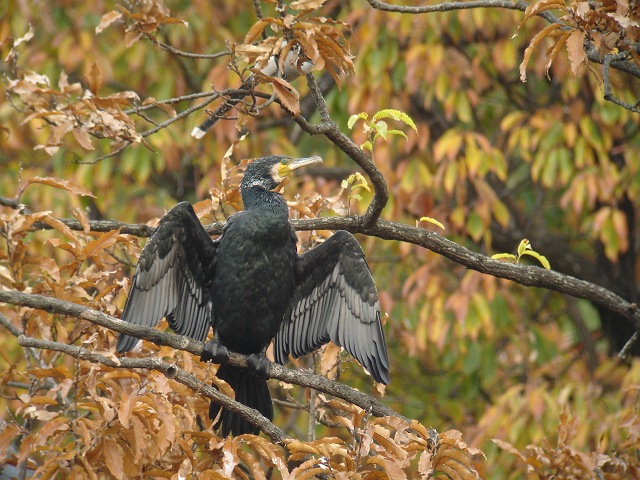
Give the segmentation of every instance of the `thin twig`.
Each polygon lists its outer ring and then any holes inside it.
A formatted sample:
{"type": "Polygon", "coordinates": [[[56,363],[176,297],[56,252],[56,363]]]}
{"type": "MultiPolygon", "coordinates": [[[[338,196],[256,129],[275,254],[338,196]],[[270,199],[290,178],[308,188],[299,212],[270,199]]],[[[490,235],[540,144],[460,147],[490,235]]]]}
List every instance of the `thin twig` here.
{"type": "Polygon", "coordinates": [[[612,63],[615,62],[619,62],[625,60],[629,55],[625,52],[621,52],[616,54],[608,54],[604,55],[603,65],[603,69],[604,99],[624,108],[635,113],[640,113],[640,101],[639,101],[632,105],[622,101],[613,94],[612,89],[609,70],[612,63]]]}
{"type": "Polygon", "coordinates": [[[161,42],[151,35],[150,33],[144,34],[148,40],[154,45],[164,50],[176,55],[183,57],[197,59],[215,59],[230,55],[232,53],[228,50],[223,51],[213,54],[203,54],[187,52],[178,49],[162,42],[161,42]]]}

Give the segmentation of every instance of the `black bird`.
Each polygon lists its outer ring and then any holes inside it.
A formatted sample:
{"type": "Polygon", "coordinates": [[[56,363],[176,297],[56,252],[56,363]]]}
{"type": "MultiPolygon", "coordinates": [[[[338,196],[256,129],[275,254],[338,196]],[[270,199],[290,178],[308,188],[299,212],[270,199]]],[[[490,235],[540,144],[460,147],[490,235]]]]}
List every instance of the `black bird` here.
{"type": "MultiPolygon", "coordinates": [[[[309,353],[331,340],[344,348],[366,368],[377,382],[389,383],[389,364],[381,321],[377,291],[360,245],[350,233],[340,230],[321,244],[300,256],[296,250],[297,238],[288,218],[288,207],[284,198],[273,190],[296,168],[322,160],[318,157],[293,159],[285,156],[268,156],[256,160],[249,165],[241,181],[240,190],[245,210],[229,218],[220,237],[213,241],[203,228],[190,204],[181,202],[168,212],[142,251],[122,316],[123,320],[139,325],[154,326],[166,315],[170,326],[175,332],[204,342],[211,325],[214,330],[214,340],[206,343],[201,359],[222,363],[216,375],[232,387],[238,401],[261,412],[266,418],[273,419],[273,409],[266,380],[269,363],[264,353],[273,338],[275,360],[282,364],[290,354],[296,357],[309,353]],[[227,365],[229,350],[248,355],[251,369],[240,369],[227,365]]],[[[224,409],[218,422],[224,434],[257,433],[257,429],[241,417],[224,409]]],[[[117,352],[130,351],[139,340],[120,333],[117,344],[117,352]]],[[[218,414],[220,407],[212,401],[209,414],[213,421],[218,414]]]]}

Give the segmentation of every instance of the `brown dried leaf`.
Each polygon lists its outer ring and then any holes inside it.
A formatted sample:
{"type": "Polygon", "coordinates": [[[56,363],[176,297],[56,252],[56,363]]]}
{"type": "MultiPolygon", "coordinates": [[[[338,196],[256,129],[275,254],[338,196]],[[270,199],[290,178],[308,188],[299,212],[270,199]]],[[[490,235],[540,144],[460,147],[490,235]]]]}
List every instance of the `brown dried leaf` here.
{"type": "Polygon", "coordinates": [[[565,3],[565,0],[540,0],[540,1],[530,4],[525,11],[525,14],[518,28],[520,28],[528,19],[541,13],[545,11],[557,9],[557,10],[568,11],[568,9],[565,3]]]}
{"type": "Polygon", "coordinates": [[[90,231],[90,225],[89,220],[87,216],[83,210],[79,208],[77,208],[72,210],[72,214],[80,223],[82,227],[84,232],[87,233],[90,231]]]}
{"type": "Polygon", "coordinates": [[[48,377],[60,379],[66,379],[71,378],[71,374],[67,368],[63,366],[52,368],[37,368],[29,370],[29,374],[39,378],[44,378],[48,377]]]}
{"type": "Polygon", "coordinates": [[[290,3],[289,7],[296,10],[305,11],[303,12],[314,10],[320,8],[328,0],[300,0],[290,3]]]}
{"type": "Polygon", "coordinates": [[[96,63],[94,61],[88,75],[87,79],[89,86],[90,91],[96,94],[102,88],[103,82],[103,76],[102,72],[96,63]]]}
{"type": "Polygon", "coordinates": [[[118,479],[124,479],[124,467],[123,463],[124,457],[124,453],[122,448],[112,436],[105,436],[103,439],[103,453],[106,465],[112,475],[118,479]]]}
{"type": "Polygon", "coordinates": [[[135,404],[137,396],[134,392],[127,392],[121,400],[120,405],[118,409],[118,419],[125,429],[129,429],[132,409],[135,404]]]}
{"type": "Polygon", "coordinates": [[[298,92],[284,79],[277,77],[267,77],[272,85],[277,96],[280,100],[282,104],[294,117],[298,117],[300,114],[300,101],[298,92]]]}
{"type": "Polygon", "coordinates": [[[84,196],[88,196],[96,198],[88,189],[71,181],[67,180],[60,179],[52,177],[34,177],[26,181],[28,186],[34,183],[46,184],[53,187],[61,189],[66,190],[72,193],[84,196]]]}
{"type": "Polygon", "coordinates": [[[120,239],[120,235],[119,230],[114,230],[107,232],[103,233],[97,238],[91,241],[85,245],[82,251],[83,260],[94,256],[100,253],[105,249],[110,247],[120,239]]]}
{"type": "Polygon", "coordinates": [[[521,461],[525,463],[527,462],[526,458],[519,450],[509,443],[500,439],[494,438],[493,437],[492,442],[494,443],[500,448],[504,450],[517,456],[521,461]]]}
{"type": "Polygon", "coordinates": [[[462,435],[459,431],[454,430],[450,430],[441,434],[438,443],[435,454],[432,459],[433,467],[434,471],[442,473],[451,479],[470,480],[480,478],[476,470],[471,466],[469,456],[478,453],[482,453],[477,449],[468,447],[461,439],[462,435]]]}
{"type": "Polygon", "coordinates": [[[300,452],[309,453],[317,455],[320,455],[320,453],[317,449],[310,445],[306,443],[302,442],[298,440],[292,440],[286,444],[287,449],[292,453],[296,453],[300,452]]]}
{"type": "Polygon", "coordinates": [[[545,73],[548,79],[550,79],[549,71],[552,64],[555,59],[560,51],[562,50],[571,34],[571,32],[563,32],[562,34],[556,42],[551,48],[547,56],[548,56],[547,62],[545,65],[545,73]]]}
{"type": "Polygon", "coordinates": [[[579,76],[581,67],[587,63],[587,54],[584,48],[584,41],[586,37],[586,31],[574,30],[570,34],[566,42],[571,69],[572,72],[575,76],[579,76]]]}
{"type": "Polygon", "coordinates": [[[123,14],[120,12],[114,10],[103,15],[101,19],[100,24],[96,27],[95,31],[96,35],[100,33],[114,22],[122,18],[123,14]]]}
{"type": "Polygon", "coordinates": [[[159,108],[172,118],[177,116],[177,111],[168,104],[156,101],[156,99],[152,97],[147,97],[142,103],[142,105],[147,105],[151,104],[159,108]]]}
{"type": "Polygon", "coordinates": [[[96,150],[92,143],[90,137],[86,129],[82,128],[70,130],[75,139],[82,148],[88,151],[96,150]]]}
{"type": "Polygon", "coordinates": [[[41,395],[32,396],[29,402],[32,405],[50,405],[57,406],[58,404],[55,400],[46,396],[41,395]]]}
{"type": "Polygon", "coordinates": [[[526,75],[526,67],[534,50],[540,43],[544,38],[554,31],[558,29],[562,26],[560,23],[554,23],[549,25],[536,34],[529,44],[525,50],[524,54],[523,59],[520,65],[520,79],[524,84],[527,80],[526,75]]]}
{"type": "Polygon", "coordinates": [[[264,18],[258,20],[249,30],[245,36],[244,41],[245,44],[252,44],[262,33],[267,26],[275,20],[272,18],[264,18]]]}

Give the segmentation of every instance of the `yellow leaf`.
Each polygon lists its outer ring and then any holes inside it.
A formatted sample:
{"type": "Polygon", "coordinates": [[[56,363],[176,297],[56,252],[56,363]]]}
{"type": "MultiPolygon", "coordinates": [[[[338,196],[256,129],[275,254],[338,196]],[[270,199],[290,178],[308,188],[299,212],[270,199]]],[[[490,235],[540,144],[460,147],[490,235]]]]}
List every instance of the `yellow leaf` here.
{"type": "Polygon", "coordinates": [[[550,264],[546,257],[532,250],[526,250],[521,254],[524,255],[528,255],[533,257],[537,259],[545,269],[550,269],[550,264]]]}
{"type": "Polygon", "coordinates": [[[524,250],[530,249],[532,248],[529,241],[526,239],[522,239],[517,249],[518,256],[520,256],[526,251],[524,250]]]}
{"type": "Polygon", "coordinates": [[[431,217],[425,216],[423,216],[418,220],[417,224],[423,221],[425,221],[433,224],[438,226],[444,230],[445,230],[445,228],[443,224],[437,220],[431,217]]]}
{"type": "Polygon", "coordinates": [[[509,260],[515,263],[517,262],[517,258],[515,255],[507,253],[498,253],[500,254],[495,254],[491,256],[491,258],[496,260],[500,260],[504,259],[509,260]]]}

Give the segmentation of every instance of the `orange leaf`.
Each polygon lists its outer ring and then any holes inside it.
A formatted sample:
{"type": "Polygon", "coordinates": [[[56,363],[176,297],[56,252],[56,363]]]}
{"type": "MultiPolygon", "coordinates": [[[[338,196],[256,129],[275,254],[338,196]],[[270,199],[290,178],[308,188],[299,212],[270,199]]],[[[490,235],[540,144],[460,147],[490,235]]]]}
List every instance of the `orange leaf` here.
{"type": "Polygon", "coordinates": [[[260,19],[255,23],[251,27],[245,36],[244,41],[245,44],[250,44],[255,41],[262,32],[263,32],[267,25],[271,24],[273,19],[260,19]]]}
{"type": "Polygon", "coordinates": [[[531,41],[529,45],[525,50],[523,59],[520,65],[520,78],[523,83],[526,82],[526,67],[529,61],[534,49],[540,44],[540,42],[552,32],[560,28],[563,25],[559,23],[556,23],[549,25],[536,34],[531,41]]]}
{"type": "Polygon", "coordinates": [[[270,82],[273,86],[276,95],[280,100],[285,108],[295,117],[300,116],[300,104],[298,92],[286,81],[277,77],[268,77],[270,82]]]}
{"type": "Polygon", "coordinates": [[[88,196],[96,198],[88,189],[71,181],[67,180],[60,179],[52,177],[34,177],[26,181],[28,186],[34,183],[46,184],[53,187],[61,189],[66,190],[72,193],[84,196],[88,196]]]}
{"type": "Polygon", "coordinates": [[[571,69],[572,73],[576,76],[579,76],[581,66],[586,64],[587,60],[587,54],[584,48],[584,42],[586,35],[586,31],[575,30],[570,33],[566,42],[571,69]]]}
{"type": "Polygon", "coordinates": [[[122,447],[118,444],[114,438],[110,436],[105,436],[103,442],[103,447],[105,463],[112,475],[118,479],[124,479],[124,464],[123,466],[124,453],[122,447]]]}

